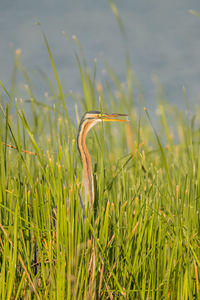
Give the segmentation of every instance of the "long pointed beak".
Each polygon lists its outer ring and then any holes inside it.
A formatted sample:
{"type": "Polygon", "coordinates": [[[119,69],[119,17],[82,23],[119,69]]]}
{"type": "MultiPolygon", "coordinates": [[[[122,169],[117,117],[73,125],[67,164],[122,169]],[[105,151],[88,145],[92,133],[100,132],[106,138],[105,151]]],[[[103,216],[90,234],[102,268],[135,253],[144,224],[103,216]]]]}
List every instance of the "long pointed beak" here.
{"type": "Polygon", "coordinates": [[[128,117],[128,115],[126,114],[119,114],[115,113],[111,114],[107,114],[103,113],[101,116],[102,121],[111,122],[127,122],[130,120],[126,119],[121,119],[121,117],[128,117]]]}

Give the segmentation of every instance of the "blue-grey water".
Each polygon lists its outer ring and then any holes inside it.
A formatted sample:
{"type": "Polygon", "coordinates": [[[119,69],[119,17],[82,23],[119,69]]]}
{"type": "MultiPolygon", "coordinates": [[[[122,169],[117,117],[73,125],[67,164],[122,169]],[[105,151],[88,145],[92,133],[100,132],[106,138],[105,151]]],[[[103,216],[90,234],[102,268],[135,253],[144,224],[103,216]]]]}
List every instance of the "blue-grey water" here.
{"type": "MultiPolygon", "coordinates": [[[[106,60],[118,73],[121,79],[125,79],[125,46],[115,19],[111,11],[108,1],[104,0],[33,0],[0,0],[0,79],[9,90],[14,55],[11,49],[21,48],[21,58],[24,65],[34,75],[33,70],[39,68],[45,72],[54,80],[50,62],[40,29],[35,23],[40,22],[49,42],[55,61],[58,72],[65,91],[73,90],[74,92],[81,91],[81,82],[72,44],[63,36],[62,30],[69,36],[76,35],[81,43],[89,66],[93,66],[93,59],[97,58],[98,72],[98,78],[104,80],[103,61],[106,60]]],[[[184,101],[182,86],[186,88],[191,108],[200,102],[200,19],[189,13],[191,9],[200,12],[200,1],[194,0],[116,0],[115,2],[120,12],[127,34],[133,69],[141,83],[147,105],[151,106],[155,99],[156,92],[155,85],[152,81],[152,76],[156,73],[164,87],[167,99],[182,108],[184,101]]],[[[37,75],[34,81],[38,92],[38,97],[42,99],[46,88],[41,84],[41,80],[37,75]]]]}

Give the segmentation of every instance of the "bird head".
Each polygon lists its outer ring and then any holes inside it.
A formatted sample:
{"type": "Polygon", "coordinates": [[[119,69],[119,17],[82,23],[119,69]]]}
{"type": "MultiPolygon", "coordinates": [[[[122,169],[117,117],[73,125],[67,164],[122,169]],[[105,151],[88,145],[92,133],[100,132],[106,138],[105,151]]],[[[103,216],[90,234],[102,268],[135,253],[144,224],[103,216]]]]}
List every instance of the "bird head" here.
{"type": "Polygon", "coordinates": [[[81,123],[87,120],[93,124],[94,125],[99,122],[126,122],[129,120],[125,119],[122,119],[122,117],[128,117],[128,115],[127,114],[109,113],[105,113],[98,111],[90,111],[85,113],[81,121],[81,123]]]}

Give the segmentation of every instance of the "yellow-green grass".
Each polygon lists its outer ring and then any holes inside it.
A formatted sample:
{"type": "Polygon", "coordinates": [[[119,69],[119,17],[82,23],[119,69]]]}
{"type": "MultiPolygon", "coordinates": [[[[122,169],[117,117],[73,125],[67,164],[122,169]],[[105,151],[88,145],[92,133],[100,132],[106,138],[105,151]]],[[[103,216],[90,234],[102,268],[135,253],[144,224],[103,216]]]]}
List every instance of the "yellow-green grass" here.
{"type": "Polygon", "coordinates": [[[144,107],[143,98],[139,84],[133,75],[127,54],[127,74],[126,83],[122,84],[114,71],[108,66],[109,81],[100,83],[95,80],[96,64],[93,72],[89,72],[81,50],[76,56],[79,66],[83,89],[82,97],[73,94],[65,95],[62,88],[48,42],[45,36],[45,40],[57,85],[48,89],[48,95],[41,101],[35,97],[29,74],[21,64],[19,53],[17,53],[10,92],[1,82],[0,108],[0,126],[1,140],[18,148],[13,150],[0,143],[0,298],[6,299],[90,299],[91,288],[98,299],[200,299],[199,283],[200,277],[200,129],[200,110],[197,106],[195,115],[191,118],[187,114],[165,101],[162,93],[158,93],[157,103],[158,111],[156,132],[154,129],[148,111],[135,108],[137,100],[144,107]],[[128,113],[130,122],[126,124],[98,124],[87,137],[87,145],[92,157],[95,181],[96,200],[93,210],[82,211],[80,197],[84,200],[84,188],[82,182],[82,165],[76,145],[77,126],[82,113],[89,110],[99,110],[106,112],[128,113]],[[13,100],[17,86],[15,79],[16,73],[22,71],[27,85],[27,99],[13,100]],[[67,112],[70,98],[76,113],[76,119],[71,118],[67,112]],[[92,277],[92,257],[95,253],[94,279],[92,277]],[[22,149],[33,151],[36,155],[24,153],[22,149]]]}

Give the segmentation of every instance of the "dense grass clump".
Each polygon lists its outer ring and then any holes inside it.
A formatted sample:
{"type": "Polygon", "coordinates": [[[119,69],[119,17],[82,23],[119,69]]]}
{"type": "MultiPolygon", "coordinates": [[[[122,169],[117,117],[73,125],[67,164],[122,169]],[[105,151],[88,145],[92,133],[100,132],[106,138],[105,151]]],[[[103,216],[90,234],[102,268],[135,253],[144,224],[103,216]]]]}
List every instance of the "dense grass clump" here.
{"type": "Polygon", "coordinates": [[[0,106],[1,110],[0,125],[1,141],[17,148],[13,149],[0,143],[0,293],[1,299],[91,299],[95,294],[97,299],[199,299],[200,260],[200,110],[197,106],[195,115],[191,117],[165,101],[162,93],[158,93],[157,126],[155,132],[148,111],[137,110],[135,103],[143,98],[137,81],[134,77],[127,59],[127,82],[123,85],[113,70],[107,66],[109,79],[104,83],[95,82],[96,64],[93,72],[89,72],[81,52],[77,59],[81,75],[83,90],[82,97],[74,94],[64,95],[48,43],[45,37],[46,44],[57,84],[57,88],[50,88],[41,102],[34,95],[29,74],[21,64],[19,50],[17,54],[12,79],[12,86],[9,92],[1,82],[0,106]],[[82,179],[82,166],[76,145],[77,126],[82,113],[91,109],[129,114],[130,123],[124,124],[98,124],[87,137],[87,145],[92,157],[95,180],[96,199],[93,211],[87,210],[84,217],[79,197],[84,198],[82,179]],[[27,83],[26,88],[27,98],[12,100],[16,92],[15,75],[21,70],[27,83]],[[70,118],[68,111],[68,103],[71,98],[75,104],[76,118],[70,118]],[[24,153],[23,149],[36,153],[24,153]],[[133,89],[137,97],[133,96],[133,89]]]}

